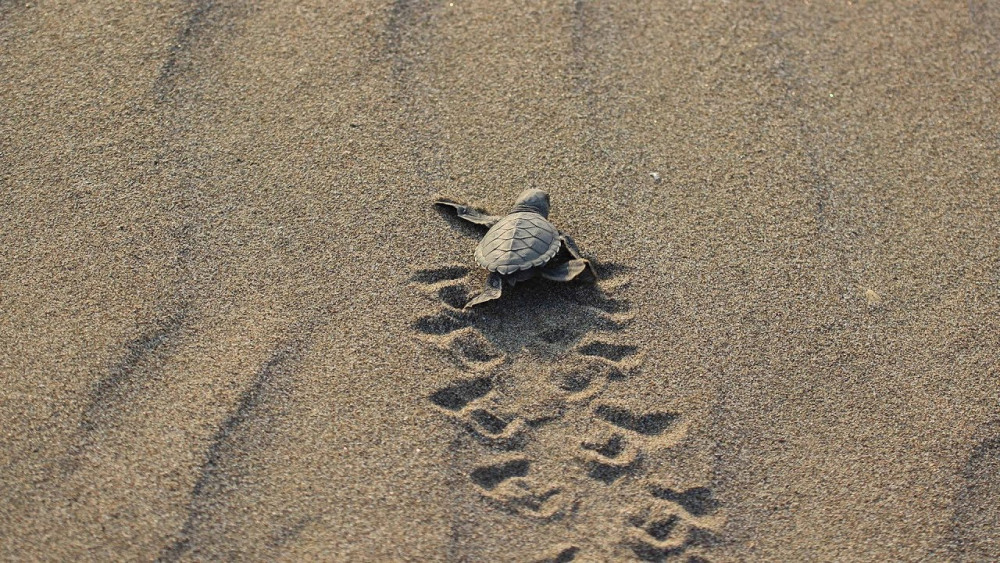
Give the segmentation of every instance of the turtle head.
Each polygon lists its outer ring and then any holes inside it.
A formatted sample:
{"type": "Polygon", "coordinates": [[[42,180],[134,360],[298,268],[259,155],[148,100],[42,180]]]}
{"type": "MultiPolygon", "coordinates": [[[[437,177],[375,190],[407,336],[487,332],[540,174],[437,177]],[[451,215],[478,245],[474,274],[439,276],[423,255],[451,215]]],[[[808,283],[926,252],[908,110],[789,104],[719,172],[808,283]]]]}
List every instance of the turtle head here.
{"type": "Polygon", "coordinates": [[[535,212],[542,216],[547,218],[550,205],[548,192],[536,189],[527,189],[520,194],[511,212],[535,212]]]}

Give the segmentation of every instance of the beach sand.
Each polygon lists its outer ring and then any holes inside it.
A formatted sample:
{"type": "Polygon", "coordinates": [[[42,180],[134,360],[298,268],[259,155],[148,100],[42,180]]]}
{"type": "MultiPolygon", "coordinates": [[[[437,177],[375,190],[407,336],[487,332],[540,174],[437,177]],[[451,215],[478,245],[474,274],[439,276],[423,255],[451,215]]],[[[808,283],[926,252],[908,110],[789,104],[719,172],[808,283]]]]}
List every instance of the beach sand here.
{"type": "Polygon", "coordinates": [[[998,3],[808,2],[281,2],[0,2],[0,560],[78,560],[607,561],[998,560],[1000,556],[1000,11],[998,3]],[[551,192],[553,220],[601,267],[598,284],[530,282],[507,291],[500,302],[464,314],[458,308],[487,278],[471,257],[480,233],[430,205],[438,193],[502,214],[527,186],[551,192]]]}

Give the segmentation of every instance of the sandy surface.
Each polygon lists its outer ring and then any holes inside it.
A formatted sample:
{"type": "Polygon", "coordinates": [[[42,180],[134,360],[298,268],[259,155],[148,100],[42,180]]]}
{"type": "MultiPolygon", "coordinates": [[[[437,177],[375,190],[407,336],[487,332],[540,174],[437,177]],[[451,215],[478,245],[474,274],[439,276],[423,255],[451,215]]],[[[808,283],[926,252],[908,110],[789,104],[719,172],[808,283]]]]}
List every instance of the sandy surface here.
{"type": "Polygon", "coordinates": [[[0,1],[0,560],[216,559],[518,561],[553,560],[997,560],[1000,552],[1000,7],[996,2],[563,2],[259,2],[201,1],[52,3],[0,1]],[[486,280],[471,257],[479,232],[430,207],[433,194],[444,193],[500,214],[530,185],[552,192],[554,221],[602,266],[599,285],[530,283],[507,292],[501,303],[466,315],[455,309],[486,280]]]}

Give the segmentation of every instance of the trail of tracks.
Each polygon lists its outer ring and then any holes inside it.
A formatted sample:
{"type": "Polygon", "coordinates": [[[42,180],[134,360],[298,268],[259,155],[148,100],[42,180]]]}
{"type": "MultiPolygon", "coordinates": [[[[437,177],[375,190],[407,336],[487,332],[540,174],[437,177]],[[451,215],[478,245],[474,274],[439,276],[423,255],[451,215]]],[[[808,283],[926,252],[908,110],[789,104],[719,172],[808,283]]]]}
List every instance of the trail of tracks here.
{"type": "Polygon", "coordinates": [[[605,268],[605,274],[617,273],[598,287],[544,288],[532,287],[486,313],[460,310],[475,276],[460,265],[416,272],[412,284],[435,304],[436,311],[414,320],[413,331],[424,341],[450,357],[456,371],[427,399],[456,425],[462,435],[478,444],[472,457],[459,463],[467,468],[468,484],[499,508],[544,522],[567,521],[553,533],[551,552],[541,558],[566,562],[579,555],[586,559],[631,554],[647,561],[677,556],[700,561],[719,539],[722,519],[711,490],[703,485],[678,491],[649,479],[649,455],[674,447],[686,437],[689,423],[686,413],[660,408],[658,399],[642,408],[606,398],[609,387],[630,385],[644,363],[641,347],[627,341],[627,328],[633,317],[629,304],[618,296],[627,289],[628,277],[618,268],[605,268]],[[586,521],[606,518],[609,513],[621,512],[613,537],[594,536],[586,521]],[[580,530],[565,537],[559,536],[567,529],[580,530]]]}

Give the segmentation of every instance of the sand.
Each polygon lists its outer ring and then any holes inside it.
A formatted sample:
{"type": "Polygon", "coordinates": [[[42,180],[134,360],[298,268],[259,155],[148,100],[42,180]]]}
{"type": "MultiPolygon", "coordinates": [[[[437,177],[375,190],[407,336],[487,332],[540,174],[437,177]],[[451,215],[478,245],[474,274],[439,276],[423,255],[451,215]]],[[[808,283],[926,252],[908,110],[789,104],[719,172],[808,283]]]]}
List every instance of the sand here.
{"type": "Polygon", "coordinates": [[[97,560],[582,561],[998,560],[1000,551],[1000,9],[994,2],[546,2],[100,2],[0,2],[0,560],[97,560]],[[471,256],[480,232],[431,207],[434,194],[446,194],[500,214],[526,186],[552,193],[552,218],[601,266],[598,284],[530,282],[507,291],[501,302],[466,314],[456,308],[486,280],[471,256]]]}

